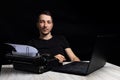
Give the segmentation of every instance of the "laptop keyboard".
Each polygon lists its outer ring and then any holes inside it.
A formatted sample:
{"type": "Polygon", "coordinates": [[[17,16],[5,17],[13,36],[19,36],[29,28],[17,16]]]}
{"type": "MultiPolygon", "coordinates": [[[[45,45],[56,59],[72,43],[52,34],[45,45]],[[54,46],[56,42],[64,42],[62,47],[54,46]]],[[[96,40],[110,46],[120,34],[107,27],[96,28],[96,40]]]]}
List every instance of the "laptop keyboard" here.
{"type": "Polygon", "coordinates": [[[59,67],[55,67],[53,70],[54,71],[63,72],[76,73],[76,74],[81,73],[85,73],[87,70],[88,64],[90,63],[86,62],[73,62],[59,67]]]}

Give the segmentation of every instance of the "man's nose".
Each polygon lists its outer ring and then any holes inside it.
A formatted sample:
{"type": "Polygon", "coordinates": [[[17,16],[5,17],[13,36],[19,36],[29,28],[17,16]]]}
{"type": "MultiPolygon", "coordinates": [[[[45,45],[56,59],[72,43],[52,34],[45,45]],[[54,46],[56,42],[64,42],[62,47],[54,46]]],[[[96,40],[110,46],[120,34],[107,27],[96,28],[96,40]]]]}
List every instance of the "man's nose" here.
{"type": "Polygon", "coordinates": [[[45,22],[44,27],[47,27],[48,24],[46,23],[45,22]]]}

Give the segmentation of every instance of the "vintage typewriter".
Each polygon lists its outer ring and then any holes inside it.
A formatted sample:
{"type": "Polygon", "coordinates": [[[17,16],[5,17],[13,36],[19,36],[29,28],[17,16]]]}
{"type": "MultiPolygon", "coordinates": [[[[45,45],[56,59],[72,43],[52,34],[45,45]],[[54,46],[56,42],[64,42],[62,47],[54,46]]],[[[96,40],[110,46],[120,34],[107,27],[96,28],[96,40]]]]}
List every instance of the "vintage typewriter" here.
{"type": "MultiPolygon", "coordinates": [[[[8,60],[6,61],[12,64],[13,64],[13,68],[16,70],[27,71],[25,72],[39,73],[43,73],[47,71],[51,70],[52,67],[63,65],[59,63],[58,59],[55,58],[48,53],[43,54],[34,56],[29,56],[14,54],[13,52],[15,51],[13,47],[12,49],[12,47],[8,45],[4,45],[4,47],[1,47],[6,49],[2,49],[2,52],[0,52],[1,53],[4,53],[4,58],[1,59],[4,60],[8,60]]],[[[2,62],[1,65],[3,64],[2,62]]],[[[38,52],[37,54],[39,54],[38,52]]]]}
{"type": "Polygon", "coordinates": [[[13,54],[15,55],[10,54],[6,54],[7,59],[11,60],[13,64],[14,69],[17,70],[25,71],[29,72],[38,73],[42,73],[48,71],[52,69],[52,67],[61,65],[56,58],[52,57],[48,54],[46,54],[39,56],[32,57],[24,56],[17,55],[13,54]]]}

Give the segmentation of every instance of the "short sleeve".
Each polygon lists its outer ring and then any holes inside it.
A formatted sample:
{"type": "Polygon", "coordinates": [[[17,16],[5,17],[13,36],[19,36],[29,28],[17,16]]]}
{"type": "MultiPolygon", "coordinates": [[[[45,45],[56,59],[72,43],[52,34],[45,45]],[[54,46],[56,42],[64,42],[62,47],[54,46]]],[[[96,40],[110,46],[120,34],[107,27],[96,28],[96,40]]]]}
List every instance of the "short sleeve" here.
{"type": "Polygon", "coordinates": [[[64,49],[67,48],[71,47],[70,46],[69,43],[65,37],[63,36],[61,36],[62,46],[64,49]]]}

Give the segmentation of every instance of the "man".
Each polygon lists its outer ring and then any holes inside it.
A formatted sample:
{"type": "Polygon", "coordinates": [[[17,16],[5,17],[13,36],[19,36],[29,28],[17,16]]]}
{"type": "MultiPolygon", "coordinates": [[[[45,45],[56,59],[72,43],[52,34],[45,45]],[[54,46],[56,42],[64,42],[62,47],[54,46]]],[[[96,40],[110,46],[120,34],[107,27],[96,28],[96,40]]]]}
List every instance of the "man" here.
{"type": "Polygon", "coordinates": [[[59,60],[60,64],[61,63],[66,60],[65,55],[66,54],[67,54],[71,61],[80,61],[80,60],[73,52],[65,38],[63,36],[59,36],[53,35],[51,33],[53,26],[53,20],[50,12],[48,11],[44,11],[42,12],[38,15],[37,26],[38,30],[39,28],[39,33],[40,35],[38,39],[34,39],[30,41],[30,45],[34,46],[35,47],[39,50],[40,54],[43,54],[48,53],[52,55],[59,60]]]}

